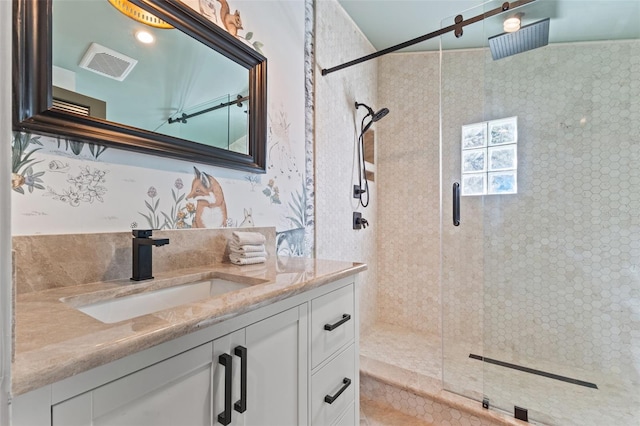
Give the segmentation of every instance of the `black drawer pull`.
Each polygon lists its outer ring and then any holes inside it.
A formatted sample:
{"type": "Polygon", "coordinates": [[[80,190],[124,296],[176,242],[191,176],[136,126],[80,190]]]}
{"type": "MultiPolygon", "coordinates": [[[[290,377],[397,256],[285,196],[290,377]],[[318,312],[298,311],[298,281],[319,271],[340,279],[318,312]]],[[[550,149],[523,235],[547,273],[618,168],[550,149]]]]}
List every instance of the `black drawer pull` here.
{"type": "Polygon", "coordinates": [[[223,412],[218,415],[218,422],[224,425],[229,425],[231,422],[232,410],[231,406],[232,378],[232,357],[227,354],[223,354],[219,356],[219,363],[225,367],[225,379],[224,400],[224,404],[225,408],[223,412]]]}
{"type": "Polygon", "coordinates": [[[234,354],[241,359],[241,388],[240,392],[241,396],[239,400],[234,404],[234,408],[237,412],[242,413],[246,412],[247,386],[247,348],[243,346],[237,346],[234,350],[234,354]]]}
{"type": "Polygon", "coordinates": [[[326,395],[324,399],[325,403],[331,404],[350,386],[351,382],[352,381],[348,378],[344,378],[343,381],[343,385],[337,392],[337,393],[332,396],[330,395],[326,395]]]}
{"type": "Polygon", "coordinates": [[[342,319],[339,321],[333,324],[325,324],[324,326],[324,330],[331,331],[340,326],[351,319],[351,315],[347,314],[343,314],[342,319]]]}

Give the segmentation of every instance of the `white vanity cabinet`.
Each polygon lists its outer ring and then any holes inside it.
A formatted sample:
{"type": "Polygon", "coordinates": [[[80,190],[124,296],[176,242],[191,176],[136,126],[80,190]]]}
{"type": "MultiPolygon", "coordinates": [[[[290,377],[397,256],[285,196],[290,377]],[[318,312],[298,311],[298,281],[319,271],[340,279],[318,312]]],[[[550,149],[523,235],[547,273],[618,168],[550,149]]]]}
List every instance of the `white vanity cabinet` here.
{"type": "Polygon", "coordinates": [[[172,426],[177,425],[210,425],[211,413],[211,376],[214,366],[212,360],[212,344],[209,343],[148,367],[52,406],[52,426],[71,426],[144,425],[172,426]]]}
{"type": "Polygon", "coordinates": [[[303,334],[306,329],[306,310],[302,307],[295,307],[185,352],[60,403],[52,406],[52,426],[73,426],[167,425],[203,426],[212,424],[233,425],[297,425],[306,423],[304,406],[306,361],[306,342],[303,334]]]}
{"type": "Polygon", "coordinates": [[[213,342],[213,353],[216,364],[213,377],[213,424],[250,425],[306,425],[307,341],[307,315],[306,304],[277,314],[217,340],[213,342]],[[229,362],[233,368],[228,369],[229,362]]]}
{"type": "Polygon", "coordinates": [[[12,405],[12,426],[46,426],[195,425],[271,425],[275,426],[353,424],[358,423],[358,362],[357,289],[353,275],[240,315],[230,319],[14,398],[12,405]],[[329,404],[325,397],[335,397],[329,404]]]}
{"type": "Polygon", "coordinates": [[[312,365],[311,388],[311,425],[331,425],[355,418],[355,408],[359,407],[357,399],[359,383],[358,352],[356,337],[358,332],[356,309],[356,296],[351,286],[346,286],[320,296],[311,300],[311,353],[312,365]]]}

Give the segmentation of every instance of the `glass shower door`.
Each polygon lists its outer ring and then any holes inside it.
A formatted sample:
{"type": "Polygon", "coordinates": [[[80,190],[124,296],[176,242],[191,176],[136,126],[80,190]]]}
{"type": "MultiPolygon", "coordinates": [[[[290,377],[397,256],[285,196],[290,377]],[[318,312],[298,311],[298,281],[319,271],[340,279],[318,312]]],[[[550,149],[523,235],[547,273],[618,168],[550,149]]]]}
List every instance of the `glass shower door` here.
{"type": "MultiPolygon", "coordinates": [[[[634,184],[640,177],[640,102],[640,2],[618,1],[613,15],[610,2],[584,2],[573,16],[566,2],[540,0],[522,8],[522,26],[533,25],[548,18],[550,45],[496,60],[486,51],[484,67],[484,109],[489,125],[489,171],[495,161],[499,167],[492,184],[489,172],[489,194],[493,185],[509,186],[512,178],[517,194],[484,197],[484,392],[496,406],[517,415],[552,424],[623,425],[640,424],[640,402],[638,345],[640,292],[637,264],[640,254],[639,216],[640,186],[634,184]],[[562,26],[571,22],[581,41],[560,42],[562,26]],[[504,133],[515,135],[513,145],[498,144],[492,149],[492,137],[504,133]],[[498,120],[508,117],[516,117],[510,125],[498,120]],[[518,170],[510,177],[506,169],[514,169],[518,170]]],[[[487,39],[497,33],[492,28],[502,25],[503,17],[493,17],[483,25],[487,39]]]]}
{"type": "MultiPolygon", "coordinates": [[[[452,32],[441,37],[440,159],[441,207],[441,281],[443,362],[442,377],[444,389],[481,401],[484,394],[482,363],[472,357],[483,354],[483,312],[484,308],[483,249],[483,196],[468,196],[468,187],[463,185],[460,190],[465,192],[458,198],[454,196],[454,185],[462,185],[462,132],[464,127],[467,137],[466,147],[473,156],[478,153],[474,145],[483,145],[486,132],[467,126],[484,122],[484,50],[475,46],[482,36],[482,23],[464,27],[463,38],[456,38],[452,32]],[[453,224],[453,203],[458,201],[461,214],[459,227],[453,224]]],[[[487,177],[481,173],[484,168],[476,155],[476,162],[467,162],[466,171],[471,172],[479,168],[472,177],[479,176],[481,181],[487,177]]],[[[460,13],[466,18],[482,14],[483,10],[477,8],[460,13]]],[[[453,16],[442,21],[442,28],[450,25],[455,21],[453,16]]]]}
{"type": "MultiPolygon", "coordinates": [[[[518,9],[523,27],[548,19],[550,45],[494,60],[491,49],[442,52],[442,283],[444,306],[443,322],[445,359],[443,377],[446,388],[479,399],[485,399],[489,406],[522,418],[556,425],[640,425],[640,275],[638,269],[640,249],[640,2],[618,0],[614,14],[610,2],[582,2],[579,9],[570,8],[572,2],[539,0],[518,9]],[[449,219],[452,181],[462,182],[461,225],[454,228],[449,219]],[[569,40],[563,25],[572,25],[579,41],[569,40]]],[[[487,47],[489,38],[502,33],[507,12],[479,23],[482,43],[487,47]]],[[[502,2],[489,2],[479,11],[464,12],[465,18],[493,9],[502,2]]],[[[463,37],[476,36],[478,29],[468,26],[463,37]]]]}

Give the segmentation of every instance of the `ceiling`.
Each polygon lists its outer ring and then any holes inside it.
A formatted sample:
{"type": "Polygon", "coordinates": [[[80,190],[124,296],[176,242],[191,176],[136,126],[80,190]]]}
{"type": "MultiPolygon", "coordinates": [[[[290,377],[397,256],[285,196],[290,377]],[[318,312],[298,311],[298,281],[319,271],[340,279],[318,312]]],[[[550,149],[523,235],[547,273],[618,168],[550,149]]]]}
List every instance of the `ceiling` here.
{"type": "MultiPolygon", "coordinates": [[[[396,45],[453,24],[453,18],[460,13],[467,19],[502,5],[503,0],[486,2],[479,0],[337,0],[377,50],[396,45]]],[[[640,0],[537,0],[516,10],[523,13],[522,26],[547,17],[551,17],[550,30],[550,43],[619,39],[640,39],[640,0]]],[[[442,37],[443,49],[456,49],[480,47],[484,46],[488,37],[502,33],[502,20],[515,13],[516,9],[465,27],[463,37],[457,39],[450,33],[442,37]]],[[[436,38],[404,49],[402,51],[419,51],[438,50],[440,41],[436,38]]]]}
{"type": "MultiPolygon", "coordinates": [[[[226,143],[228,117],[222,112],[188,120],[190,125],[167,124],[168,117],[184,112],[188,114],[225,101],[224,97],[248,92],[248,70],[176,29],[157,29],[139,23],[125,16],[104,0],[79,1],[55,0],[52,6],[52,61],[55,66],[71,72],[75,78],[75,86],[67,89],[104,101],[107,105],[107,119],[122,124],[205,143],[211,143],[215,119],[220,121],[219,128],[225,128],[220,137],[222,143],[226,143]],[[122,81],[115,80],[82,68],[78,65],[90,45],[94,42],[134,59],[137,63],[129,75],[122,81]],[[154,43],[147,45],[139,43],[134,37],[135,31],[144,29],[152,33],[156,39],[154,43]],[[200,67],[192,67],[192,63],[198,63],[200,67]]],[[[246,132],[246,115],[242,111],[236,124],[240,132],[246,132]]],[[[233,114],[239,112],[240,108],[223,110],[233,114]]]]}

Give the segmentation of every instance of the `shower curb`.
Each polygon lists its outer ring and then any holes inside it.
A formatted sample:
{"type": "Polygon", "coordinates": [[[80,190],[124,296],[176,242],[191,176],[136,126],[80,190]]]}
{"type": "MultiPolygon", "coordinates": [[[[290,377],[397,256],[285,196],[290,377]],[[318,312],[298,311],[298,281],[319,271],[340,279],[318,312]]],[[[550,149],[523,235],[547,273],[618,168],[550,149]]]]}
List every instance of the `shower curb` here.
{"type": "Polygon", "coordinates": [[[385,404],[414,417],[437,424],[446,422],[452,426],[474,425],[481,426],[507,426],[544,425],[541,423],[520,421],[503,412],[483,409],[480,401],[475,401],[442,389],[441,382],[436,379],[415,380],[411,383],[401,381],[402,374],[394,374],[394,368],[380,362],[361,355],[360,360],[360,385],[361,399],[385,404]]]}

